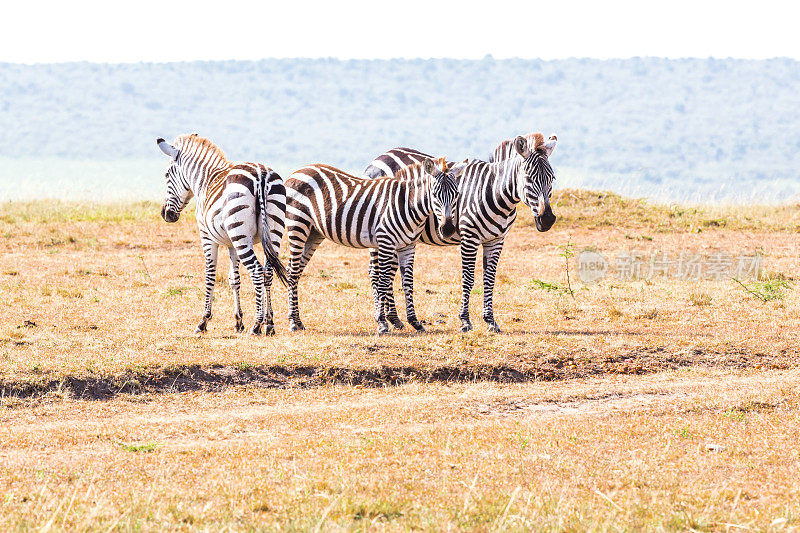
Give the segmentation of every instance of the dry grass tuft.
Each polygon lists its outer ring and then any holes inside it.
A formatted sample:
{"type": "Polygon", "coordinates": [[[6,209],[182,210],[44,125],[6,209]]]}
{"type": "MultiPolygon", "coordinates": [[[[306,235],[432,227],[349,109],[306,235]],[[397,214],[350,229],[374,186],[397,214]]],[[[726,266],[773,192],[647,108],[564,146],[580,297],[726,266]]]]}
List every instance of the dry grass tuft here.
{"type": "Polygon", "coordinates": [[[707,293],[703,292],[691,292],[689,295],[689,299],[692,305],[697,307],[708,306],[712,304],[713,299],[711,295],[707,293]]]}

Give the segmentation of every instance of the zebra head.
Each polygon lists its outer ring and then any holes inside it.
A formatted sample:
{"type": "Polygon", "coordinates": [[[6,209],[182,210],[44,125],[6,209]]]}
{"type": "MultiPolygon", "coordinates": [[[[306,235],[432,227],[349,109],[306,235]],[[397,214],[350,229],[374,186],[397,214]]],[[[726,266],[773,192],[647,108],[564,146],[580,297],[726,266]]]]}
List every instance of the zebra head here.
{"type": "Polygon", "coordinates": [[[172,160],[166,173],[167,189],[167,193],[164,204],[161,211],[161,215],[164,220],[169,223],[173,223],[178,221],[181,212],[186,206],[193,195],[192,191],[189,185],[189,179],[182,165],[180,149],[171,144],[166,142],[163,138],[157,138],[157,144],[160,150],[172,160]]]}
{"type": "Polygon", "coordinates": [[[442,164],[426,158],[423,163],[423,170],[431,176],[429,193],[432,201],[433,212],[438,221],[439,234],[444,238],[448,238],[455,233],[456,227],[453,220],[458,198],[458,185],[457,180],[463,172],[466,166],[462,163],[448,168],[446,163],[442,164]]]}
{"type": "Polygon", "coordinates": [[[551,208],[550,201],[552,190],[552,184],[555,178],[554,172],[549,162],[549,157],[556,145],[557,137],[553,134],[546,143],[541,133],[537,133],[534,137],[534,146],[532,150],[524,136],[518,136],[513,143],[516,151],[523,159],[520,169],[524,190],[523,200],[533,211],[537,230],[541,232],[548,231],[556,221],[556,217],[551,208]]]}

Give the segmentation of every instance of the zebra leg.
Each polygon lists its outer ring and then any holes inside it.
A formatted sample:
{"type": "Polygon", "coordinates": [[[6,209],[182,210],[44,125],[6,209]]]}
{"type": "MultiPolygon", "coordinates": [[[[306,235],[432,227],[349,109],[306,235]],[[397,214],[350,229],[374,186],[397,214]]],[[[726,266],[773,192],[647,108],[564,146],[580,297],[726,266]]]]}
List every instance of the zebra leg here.
{"type": "Polygon", "coordinates": [[[194,333],[203,333],[207,331],[207,323],[212,317],[213,292],[216,279],[216,270],[219,245],[206,236],[203,236],[203,250],[205,258],[205,301],[203,318],[196,328],[194,333]]]}
{"type": "Polygon", "coordinates": [[[229,281],[230,286],[233,292],[234,302],[234,316],[236,323],[235,330],[238,334],[244,331],[243,319],[243,315],[240,298],[240,284],[239,259],[235,249],[231,247],[228,251],[229,251],[230,262],[229,281]]]}
{"type": "MultiPolygon", "coordinates": [[[[379,270],[378,263],[378,254],[377,249],[370,249],[369,275],[373,294],[375,318],[377,322],[382,311],[380,295],[378,291],[379,270]]],[[[386,319],[397,329],[401,330],[405,327],[398,317],[393,291],[391,289],[388,295],[388,307],[386,315],[386,319]]]]}
{"type": "Polygon", "coordinates": [[[402,250],[398,251],[398,257],[401,276],[401,280],[405,298],[406,312],[407,320],[417,331],[424,332],[425,329],[416,316],[413,300],[413,268],[414,262],[415,248],[413,245],[402,250]]]}
{"type": "Polygon", "coordinates": [[[265,322],[264,299],[264,270],[255,253],[253,246],[253,242],[251,238],[247,238],[237,249],[240,261],[243,263],[249,274],[253,283],[256,300],[256,315],[255,322],[251,330],[252,335],[262,335],[262,326],[265,322]]]}
{"type": "Polygon", "coordinates": [[[392,283],[395,272],[392,266],[397,264],[397,252],[391,245],[379,246],[378,252],[379,272],[378,291],[381,303],[381,310],[379,316],[375,317],[378,323],[377,333],[381,335],[389,332],[389,326],[385,318],[385,313],[388,303],[388,293],[392,288],[392,283]]]}
{"type": "Polygon", "coordinates": [[[491,243],[483,243],[483,283],[484,287],[483,310],[483,319],[488,325],[489,331],[499,333],[500,329],[494,319],[493,310],[493,293],[495,282],[496,270],[503,246],[503,240],[500,239],[491,243]]]}
{"type": "Polygon", "coordinates": [[[264,285],[265,289],[265,335],[275,335],[274,316],[271,300],[271,287],[274,276],[273,268],[267,263],[265,263],[264,270],[264,275],[265,281],[264,285]]]}
{"type": "Polygon", "coordinates": [[[462,236],[460,246],[460,250],[462,262],[462,291],[461,308],[459,316],[462,324],[461,331],[464,332],[471,330],[472,326],[469,316],[469,302],[470,294],[474,284],[474,270],[478,244],[477,240],[473,237],[462,236]]]}
{"type": "Polygon", "coordinates": [[[287,280],[289,312],[289,326],[291,331],[297,331],[306,329],[300,319],[298,299],[298,282],[307,264],[324,237],[310,228],[308,233],[293,229],[288,232],[289,250],[290,257],[288,265],[287,280]]]}

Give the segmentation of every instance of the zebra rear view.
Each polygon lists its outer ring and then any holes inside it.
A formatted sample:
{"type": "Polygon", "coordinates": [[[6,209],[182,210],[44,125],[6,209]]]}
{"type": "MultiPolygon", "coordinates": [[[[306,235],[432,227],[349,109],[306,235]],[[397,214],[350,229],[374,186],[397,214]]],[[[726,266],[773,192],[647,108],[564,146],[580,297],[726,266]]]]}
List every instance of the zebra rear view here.
{"type": "Polygon", "coordinates": [[[203,317],[194,332],[204,334],[211,316],[219,246],[228,247],[230,262],[229,282],[234,294],[234,314],[237,332],[244,332],[243,315],[239,294],[240,284],[239,262],[243,263],[248,271],[255,287],[256,305],[256,319],[251,331],[252,335],[261,335],[263,325],[265,334],[274,334],[274,326],[271,293],[273,273],[285,284],[286,272],[278,257],[284,226],[286,194],[281,177],[275,172],[261,164],[251,163],[236,164],[228,161],[221,149],[207,139],[192,134],[178,136],[171,145],[162,138],[157,139],[158,148],[172,160],[166,174],[167,194],[161,214],[166,222],[174,223],[193,196],[196,197],[196,216],[205,258],[205,301],[203,317]],[[255,253],[254,244],[260,239],[267,260],[263,267],[255,253]]]}
{"type": "MultiPolygon", "coordinates": [[[[286,227],[290,257],[288,269],[289,313],[290,328],[295,331],[304,329],[299,313],[298,296],[298,280],[319,244],[326,238],[350,248],[378,248],[378,275],[377,290],[381,302],[386,303],[392,280],[399,264],[406,303],[408,322],[419,331],[425,330],[416,316],[413,304],[413,272],[414,246],[429,216],[439,218],[441,230],[447,236],[455,231],[454,218],[457,200],[457,178],[464,166],[447,170],[445,159],[430,160],[402,169],[402,175],[374,179],[358,178],[328,165],[309,165],[287,177],[286,227]]],[[[379,333],[386,333],[389,329],[382,305],[376,312],[379,333]]]]}

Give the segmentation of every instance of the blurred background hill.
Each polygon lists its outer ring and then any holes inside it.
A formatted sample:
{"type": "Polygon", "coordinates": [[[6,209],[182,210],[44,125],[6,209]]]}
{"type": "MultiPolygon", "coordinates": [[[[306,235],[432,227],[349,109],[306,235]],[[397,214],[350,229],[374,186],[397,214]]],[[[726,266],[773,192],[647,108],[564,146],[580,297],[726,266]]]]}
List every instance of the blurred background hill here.
{"type": "Polygon", "coordinates": [[[78,199],[160,198],[166,159],[156,150],[154,139],[195,131],[219,143],[232,160],[256,160],[268,164],[285,176],[305,163],[326,162],[358,174],[380,152],[401,144],[451,158],[486,157],[499,141],[531,130],[558,134],[559,144],[551,159],[558,173],[557,187],[601,188],[664,201],[773,202],[795,200],[800,194],[800,64],[794,60],[684,59],[637,58],[622,60],[495,60],[490,57],[480,60],[351,60],[317,59],[119,64],[73,63],[34,65],[0,64],[0,199],[64,197],[78,199]]]}

